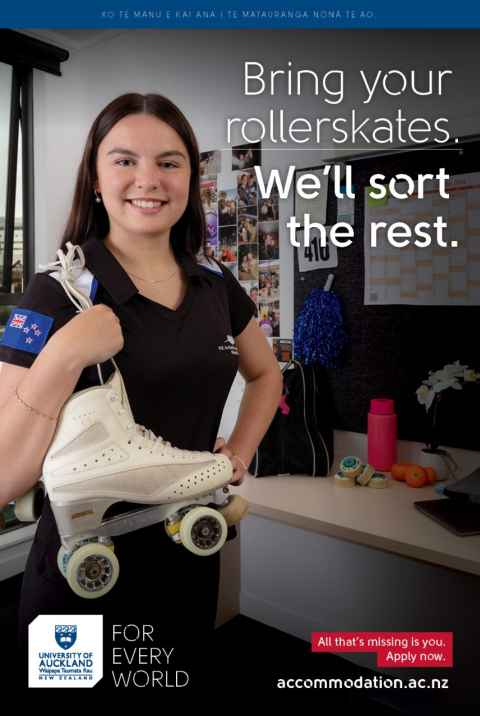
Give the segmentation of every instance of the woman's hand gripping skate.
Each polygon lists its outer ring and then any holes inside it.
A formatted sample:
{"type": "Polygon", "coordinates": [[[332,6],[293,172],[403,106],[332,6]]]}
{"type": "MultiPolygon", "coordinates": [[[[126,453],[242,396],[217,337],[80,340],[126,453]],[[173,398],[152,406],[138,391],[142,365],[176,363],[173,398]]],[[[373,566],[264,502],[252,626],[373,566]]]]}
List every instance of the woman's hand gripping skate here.
{"type": "Polygon", "coordinates": [[[51,342],[55,344],[58,351],[71,356],[82,368],[104,362],[118,353],[124,347],[124,340],[121,326],[118,318],[111,308],[103,304],[98,304],[78,314],[65,325],[52,337],[51,342]]]}
{"type": "Polygon", "coordinates": [[[246,471],[247,473],[247,468],[239,456],[233,454],[233,452],[227,445],[226,441],[221,437],[216,439],[213,453],[225,454],[231,461],[233,468],[233,475],[230,483],[235,486],[239,486],[243,482],[246,471]]]}

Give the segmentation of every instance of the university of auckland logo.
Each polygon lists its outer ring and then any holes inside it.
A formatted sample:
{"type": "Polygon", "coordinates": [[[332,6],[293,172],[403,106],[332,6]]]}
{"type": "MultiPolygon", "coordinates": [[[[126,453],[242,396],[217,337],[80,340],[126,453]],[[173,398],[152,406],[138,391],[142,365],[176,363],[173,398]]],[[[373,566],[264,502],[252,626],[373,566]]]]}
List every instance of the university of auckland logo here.
{"type": "Polygon", "coordinates": [[[57,643],[62,649],[67,650],[71,648],[76,641],[77,635],[77,625],[55,625],[55,638],[57,643]]]}
{"type": "Polygon", "coordinates": [[[239,355],[237,348],[235,344],[234,339],[231,335],[227,335],[224,341],[223,345],[218,346],[218,350],[223,352],[227,352],[233,355],[239,355]]]}

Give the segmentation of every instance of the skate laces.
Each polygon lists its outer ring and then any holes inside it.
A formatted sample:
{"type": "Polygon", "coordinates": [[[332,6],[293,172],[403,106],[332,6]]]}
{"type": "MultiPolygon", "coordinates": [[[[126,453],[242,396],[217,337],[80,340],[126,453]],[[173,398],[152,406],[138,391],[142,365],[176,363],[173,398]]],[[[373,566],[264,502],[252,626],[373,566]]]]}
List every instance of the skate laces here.
{"type": "Polygon", "coordinates": [[[164,449],[177,450],[171,443],[167,441],[161,436],[156,436],[151,429],[148,429],[140,424],[134,423],[133,425],[133,429],[136,435],[140,437],[144,441],[148,443],[155,449],[164,449]]]}
{"type": "MultiPolygon", "coordinates": [[[[127,430],[132,432],[136,437],[140,437],[144,441],[150,443],[155,448],[168,448],[176,450],[172,444],[161,436],[157,436],[151,429],[148,429],[144,426],[134,422],[127,425],[127,430]]],[[[113,390],[110,399],[113,402],[121,402],[120,396],[113,390]]],[[[117,409],[119,413],[131,415],[129,411],[121,405],[117,409]]]]}
{"type": "MultiPolygon", "coordinates": [[[[75,281],[79,278],[85,267],[85,258],[84,253],[80,245],[74,245],[70,242],[66,242],[66,253],[60,248],[56,253],[59,260],[43,265],[39,263],[39,269],[43,271],[54,271],[58,276],[58,280],[68,297],[77,309],[77,314],[92,307],[93,303],[89,296],[88,296],[75,286],[75,281]]],[[[104,382],[100,365],[97,363],[97,370],[100,382],[103,386],[104,382]]],[[[117,371],[118,367],[112,356],[110,360],[117,371]]]]}
{"type": "Polygon", "coordinates": [[[42,271],[54,270],[58,273],[59,281],[68,296],[79,312],[91,307],[93,304],[89,297],[75,287],[74,283],[82,272],[85,266],[85,258],[81,246],[67,242],[66,247],[67,250],[65,254],[61,248],[56,251],[59,260],[38,266],[42,271]],[[77,253],[78,259],[74,258],[77,253]]]}
{"type": "Polygon", "coordinates": [[[163,437],[155,435],[152,430],[148,429],[141,425],[135,423],[135,429],[138,434],[141,434],[142,438],[147,441],[153,443],[157,447],[161,447],[172,448],[174,449],[170,442],[166,441],[163,437]]]}

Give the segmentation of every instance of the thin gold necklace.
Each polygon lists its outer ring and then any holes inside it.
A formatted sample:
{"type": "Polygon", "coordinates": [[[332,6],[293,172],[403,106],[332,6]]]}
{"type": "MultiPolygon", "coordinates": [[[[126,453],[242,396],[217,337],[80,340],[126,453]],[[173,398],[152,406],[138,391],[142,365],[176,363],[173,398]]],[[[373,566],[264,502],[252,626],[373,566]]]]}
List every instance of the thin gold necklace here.
{"type": "Polygon", "coordinates": [[[158,280],[153,281],[145,279],[134,274],[130,272],[127,272],[129,276],[131,276],[145,282],[153,284],[165,282],[169,280],[177,273],[178,269],[178,267],[176,267],[172,274],[166,278],[158,280]]]}

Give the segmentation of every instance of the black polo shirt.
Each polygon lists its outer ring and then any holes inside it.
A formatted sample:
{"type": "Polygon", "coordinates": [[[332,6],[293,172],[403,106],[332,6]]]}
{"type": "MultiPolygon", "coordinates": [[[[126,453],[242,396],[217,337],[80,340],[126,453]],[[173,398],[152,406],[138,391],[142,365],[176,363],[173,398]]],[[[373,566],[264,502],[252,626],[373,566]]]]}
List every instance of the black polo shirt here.
{"type": "MultiPolygon", "coordinates": [[[[218,264],[201,264],[185,258],[180,261],[188,280],[185,298],[177,310],[172,310],[141,295],[126,273],[101,240],[92,238],[82,245],[87,266],[75,282],[94,302],[108,305],[119,316],[125,340],[124,348],[115,358],[124,379],[135,420],[182,449],[212,450],[226,399],[238,367],[238,357],[232,337],[241,333],[255,312],[255,306],[228,269],[218,264]]],[[[27,645],[28,624],[39,614],[103,613],[104,617],[104,674],[110,670],[111,623],[156,623],[162,636],[169,634],[173,642],[182,635],[198,635],[214,628],[219,575],[219,553],[200,558],[172,542],[161,525],[156,524],[114,538],[115,550],[120,563],[120,576],[117,584],[107,595],[97,600],[86,600],[75,595],[58,569],[57,557],[60,541],[53,514],[47,498],[26,565],[19,607],[19,644],[27,645]]],[[[35,274],[18,306],[12,312],[0,348],[0,361],[29,367],[50,337],[76,315],[76,310],[52,272],[35,274]]],[[[83,370],[74,392],[100,383],[96,365],[83,370]]],[[[102,365],[105,381],[114,369],[110,361],[102,365]]],[[[235,528],[229,527],[229,539],[235,535],[235,528]]],[[[188,658],[188,648],[178,652],[188,658]]]]}
{"type": "MultiPolygon", "coordinates": [[[[126,272],[100,239],[90,238],[82,246],[85,257],[86,269],[75,284],[89,293],[94,303],[108,305],[119,317],[125,341],[124,348],[115,357],[125,383],[135,420],[180,448],[194,450],[213,450],[224,406],[238,367],[238,354],[232,338],[240,334],[256,311],[255,306],[230,271],[218,263],[198,263],[186,257],[179,260],[188,280],[185,298],[177,310],[172,310],[140,294],[126,272]]],[[[12,311],[0,349],[0,361],[30,368],[41,348],[51,336],[76,315],[76,309],[51,271],[36,274],[28,286],[20,304],[12,311]]],[[[74,392],[100,384],[96,365],[83,370],[74,392]]],[[[101,366],[105,381],[114,369],[110,361],[101,366]]]]}

